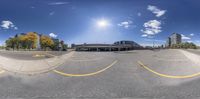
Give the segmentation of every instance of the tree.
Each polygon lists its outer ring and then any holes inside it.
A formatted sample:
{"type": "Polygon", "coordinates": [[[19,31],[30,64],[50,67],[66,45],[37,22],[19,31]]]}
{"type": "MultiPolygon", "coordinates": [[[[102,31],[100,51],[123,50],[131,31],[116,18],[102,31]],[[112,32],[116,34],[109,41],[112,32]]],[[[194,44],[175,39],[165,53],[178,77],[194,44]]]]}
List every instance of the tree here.
{"type": "Polygon", "coordinates": [[[61,48],[62,51],[66,51],[68,46],[67,47],[67,43],[66,45],[65,42],[63,40],[60,42],[61,46],[62,50],[61,48]]]}
{"type": "Polygon", "coordinates": [[[14,37],[16,38],[13,38],[14,44],[14,46],[18,51],[20,46],[20,41],[18,37],[14,37]]]}
{"type": "Polygon", "coordinates": [[[193,43],[189,43],[191,49],[197,49],[197,46],[193,43]]]}
{"type": "Polygon", "coordinates": [[[47,48],[50,48],[54,50],[58,50],[60,48],[58,47],[65,48],[68,46],[64,44],[64,41],[59,42],[59,39],[52,39],[48,36],[42,35],[42,37],[41,35],[39,40],[38,36],[39,35],[35,32],[30,32],[26,34],[24,33],[22,33],[18,35],[18,33],[15,37],[11,38],[10,37],[7,41],[6,39],[6,46],[7,50],[9,48],[13,48],[14,51],[16,49],[14,48],[19,49],[36,49],[38,44],[38,39],[39,41],[40,40],[40,44],[42,49],[47,50],[47,48]]]}
{"type": "Polygon", "coordinates": [[[30,33],[26,33],[28,34],[26,35],[28,40],[29,48],[29,49],[32,48],[32,49],[36,48],[37,40],[38,39],[37,34],[36,32],[28,32],[30,33]]]}
{"type": "Polygon", "coordinates": [[[6,49],[11,48],[12,48],[12,44],[11,39],[10,37],[9,39],[5,41],[6,45],[6,49]]]}
{"type": "Polygon", "coordinates": [[[54,45],[53,43],[52,49],[55,50],[59,50],[59,43],[60,45],[59,39],[53,39],[54,45]]]}
{"type": "Polygon", "coordinates": [[[0,46],[0,49],[5,49],[5,47],[4,46],[0,46]]]}
{"type": "Polygon", "coordinates": [[[186,43],[174,44],[170,47],[173,48],[181,48],[188,49],[188,48],[192,49],[196,49],[197,47],[194,43],[184,42],[186,43]]]}
{"type": "Polygon", "coordinates": [[[14,38],[8,38],[10,39],[6,40],[6,47],[8,48],[12,48],[14,50],[16,46],[17,42],[16,44],[16,39],[14,38]]]}
{"type": "Polygon", "coordinates": [[[69,45],[65,44],[63,46],[63,51],[67,51],[68,46],[69,45]]]}
{"type": "Polygon", "coordinates": [[[51,48],[54,44],[53,40],[48,36],[46,36],[42,35],[40,39],[41,41],[41,45],[42,49],[45,49],[45,51],[47,47],[50,47],[51,48]]]}

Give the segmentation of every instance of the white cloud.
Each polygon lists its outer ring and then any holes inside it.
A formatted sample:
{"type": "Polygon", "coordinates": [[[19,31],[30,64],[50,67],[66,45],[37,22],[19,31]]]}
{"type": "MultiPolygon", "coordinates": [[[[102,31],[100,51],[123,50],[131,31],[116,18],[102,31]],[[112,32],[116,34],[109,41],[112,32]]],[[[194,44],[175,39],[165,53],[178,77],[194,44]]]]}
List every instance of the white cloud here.
{"type": "Polygon", "coordinates": [[[144,41],[153,42],[151,41],[156,42],[165,43],[166,41],[165,40],[155,39],[151,39],[147,38],[149,39],[144,39],[144,41]]]}
{"type": "Polygon", "coordinates": [[[192,34],[191,32],[190,36],[194,36],[193,32],[192,34]]]}
{"type": "Polygon", "coordinates": [[[162,32],[161,27],[161,22],[157,20],[149,20],[149,21],[144,23],[144,25],[143,25],[145,29],[143,30],[144,29],[141,30],[144,34],[149,35],[155,35],[161,32],[162,32]]]}
{"type": "Polygon", "coordinates": [[[13,24],[14,23],[8,20],[5,20],[1,22],[1,27],[4,29],[13,29],[17,30],[18,28],[13,24]]]}
{"type": "Polygon", "coordinates": [[[148,35],[147,34],[143,34],[143,35],[140,36],[142,37],[147,37],[148,35]]]}
{"type": "Polygon", "coordinates": [[[166,43],[166,41],[158,39],[145,38],[145,40],[144,38],[142,43],[140,43],[140,45],[145,46],[160,46],[164,44],[162,43],[166,43]]]}
{"type": "Polygon", "coordinates": [[[70,3],[68,2],[50,2],[52,3],[48,3],[48,5],[64,5],[70,3]]]}
{"type": "Polygon", "coordinates": [[[50,12],[49,15],[51,16],[55,14],[54,10],[53,12],[50,12]]]}
{"type": "Polygon", "coordinates": [[[143,15],[139,12],[139,13],[136,14],[139,16],[143,15]]]}
{"type": "Polygon", "coordinates": [[[49,36],[53,38],[57,38],[57,35],[54,33],[50,33],[49,36]]]}
{"type": "Polygon", "coordinates": [[[158,17],[163,16],[166,12],[166,10],[162,10],[156,7],[157,6],[148,5],[147,10],[148,10],[155,14],[157,18],[158,17]]]}
{"type": "Polygon", "coordinates": [[[146,28],[151,28],[160,29],[161,27],[160,28],[161,22],[157,20],[149,20],[148,22],[144,23],[143,27],[144,26],[146,28]]]}
{"type": "Polygon", "coordinates": [[[191,43],[194,42],[190,40],[186,42],[191,43]]]}
{"type": "Polygon", "coordinates": [[[14,27],[15,30],[18,30],[18,27],[14,27]]]}
{"type": "Polygon", "coordinates": [[[182,38],[182,40],[190,40],[191,38],[186,36],[183,34],[181,34],[182,38]]]}
{"type": "Polygon", "coordinates": [[[118,24],[118,26],[123,27],[126,29],[130,28],[133,22],[130,20],[126,21],[124,21],[118,24]]]}

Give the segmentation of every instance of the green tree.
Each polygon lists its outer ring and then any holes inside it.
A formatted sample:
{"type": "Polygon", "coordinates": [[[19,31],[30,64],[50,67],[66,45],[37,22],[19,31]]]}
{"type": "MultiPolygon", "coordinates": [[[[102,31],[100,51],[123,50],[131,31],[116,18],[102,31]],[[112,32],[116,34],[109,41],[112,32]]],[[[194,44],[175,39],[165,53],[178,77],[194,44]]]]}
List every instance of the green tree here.
{"type": "Polygon", "coordinates": [[[173,48],[178,48],[191,49],[196,49],[197,47],[194,43],[184,42],[186,43],[174,44],[170,47],[173,48]]]}
{"type": "Polygon", "coordinates": [[[8,48],[12,48],[14,51],[16,43],[16,39],[14,38],[8,38],[10,39],[6,40],[6,47],[8,48]]]}
{"type": "Polygon", "coordinates": [[[54,39],[54,41],[53,39],[54,43],[52,47],[53,50],[59,50],[59,43],[60,45],[59,39],[54,39]]]}
{"type": "Polygon", "coordinates": [[[11,40],[9,39],[5,41],[6,45],[6,48],[11,48],[12,44],[11,45],[11,40]]]}

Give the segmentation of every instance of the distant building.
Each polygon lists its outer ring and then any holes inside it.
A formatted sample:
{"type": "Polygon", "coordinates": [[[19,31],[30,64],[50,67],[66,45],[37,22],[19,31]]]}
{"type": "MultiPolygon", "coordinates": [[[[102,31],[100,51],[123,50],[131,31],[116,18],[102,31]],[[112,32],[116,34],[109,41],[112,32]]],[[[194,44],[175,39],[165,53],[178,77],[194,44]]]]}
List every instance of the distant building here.
{"type": "Polygon", "coordinates": [[[71,44],[71,48],[75,48],[75,44],[71,44]]]}
{"type": "Polygon", "coordinates": [[[169,47],[173,45],[174,44],[180,44],[182,42],[182,38],[181,34],[175,33],[174,33],[169,37],[168,37],[166,46],[169,47]]]}
{"type": "Polygon", "coordinates": [[[80,45],[73,44],[72,47],[73,48],[77,51],[123,51],[128,50],[141,49],[142,47],[140,45],[133,41],[127,41],[123,40],[125,41],[118,41],[113,44],[85,44],[87,43],[83,44],[78,44],[80,45]]]}
{"type": "Polygon", "coordinates": [[[182,38],[180,34],[176,33],[174,33],[170,36],[171,40],[171,45],[176,44],[180,44],[181,42],[181,38],[182,38]]]}
{"type": "Polygon", "coordinates": [[[124,46],[122,45],[126,46],[135,47],[136,48],[137,47],[141,47],[139,44],[133,41],[128,41],[124,40],[122,41],[118,41],[113,44],[118,45],[124,46]]]}
{"type": "Polygon", "coordinates": [[[166,47],[172,46],[171,45],[171,39],[172,38],[168,37],[166,43],[166,47]]]}

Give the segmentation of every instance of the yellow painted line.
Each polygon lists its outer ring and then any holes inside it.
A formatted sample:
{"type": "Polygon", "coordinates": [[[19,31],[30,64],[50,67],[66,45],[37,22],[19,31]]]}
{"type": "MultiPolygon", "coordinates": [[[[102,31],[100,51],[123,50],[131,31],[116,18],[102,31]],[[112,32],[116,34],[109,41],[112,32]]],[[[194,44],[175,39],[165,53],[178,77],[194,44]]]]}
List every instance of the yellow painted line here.
{"type": "Polygon", "coordinates": [[[146,66],[140,61],[138,61],[138,63],[139,65],[147,70],[152,73],[162,77],[171,78],[177,79],[190,78],[195,77],[200,75],[200,72],[188,75],[176,75],[178,76],[173,75],[169,75],[160,73],[153,70],[146,66]]]}
{"type": "Polygon", "coordinates": [[[109,65],[105,68],[95,72],[84,74],[70,74],[62,72],[57,70],[53,70],[54,72],[64,76],[75,77],[79,77],[90,76],[95,75],[101,73],[110,68],[119,61],[115,60],[114,62],[109,65]]]}

